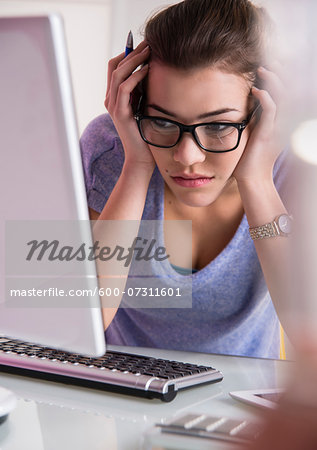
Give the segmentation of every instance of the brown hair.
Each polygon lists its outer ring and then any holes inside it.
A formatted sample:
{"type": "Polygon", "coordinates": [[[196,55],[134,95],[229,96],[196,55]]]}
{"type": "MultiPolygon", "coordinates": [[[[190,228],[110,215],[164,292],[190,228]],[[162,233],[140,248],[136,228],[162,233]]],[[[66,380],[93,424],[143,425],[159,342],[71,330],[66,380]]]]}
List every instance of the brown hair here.
{"type": "Polygon", "coordinates": [[[164,64],[182,69],[188,69],[204,67],[210,65],[214,65],[223,70],[244,75],[249,79],[254,81],[256,71],[259,66],[265,64],[265,57],[268,37],[272,28],[271,23],[265,9],[257,7],[248,0],[185,0],[161,11],[149,19],[145,27],[145,39],[151,47],[151,59],[158,60],[164,64]]]}

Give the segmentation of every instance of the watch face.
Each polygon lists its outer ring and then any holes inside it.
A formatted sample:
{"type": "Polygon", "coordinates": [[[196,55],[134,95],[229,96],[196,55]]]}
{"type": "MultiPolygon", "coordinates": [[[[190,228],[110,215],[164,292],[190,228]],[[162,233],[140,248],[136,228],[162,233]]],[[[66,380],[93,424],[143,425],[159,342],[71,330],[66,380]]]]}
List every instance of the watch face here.
{"type": "Polygon", "coordinates": [[[286,214],[282,214],[284,215],[279,216],[278,221],[278,226],[282,233],[289,234],[291,231],[291,221],[290,217],[286,214]]]}

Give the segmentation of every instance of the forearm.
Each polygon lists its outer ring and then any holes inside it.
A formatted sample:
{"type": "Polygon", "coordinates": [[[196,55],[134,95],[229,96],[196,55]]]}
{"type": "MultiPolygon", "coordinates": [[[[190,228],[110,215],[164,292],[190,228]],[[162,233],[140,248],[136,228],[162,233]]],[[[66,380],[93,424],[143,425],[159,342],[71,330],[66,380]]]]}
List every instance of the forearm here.
{"type": "Polygon", "coordinates": [[[153,172],[153,169],[146,165],[133,166],[133,164],[124,164],[121,174],[104,208],[99,217],[102,220],[140,220],[142,216],[149,183],[153,172]]]}
{"type": "MultiPolygon", "coordinates": [[[[271,297],[282,325],[286,332],[289,328],[290,306],[290,270],[289,266],[290,258],[290,239],[283,236],[276,236],[276,237],[254,240],[254,244],[271,297]]],[[[285,207],[274,185],[273,180],[269,180],[264,182],[256,181],[238,182],[239,189],[244,208],[248,221],[250,227],[257,227],[272,222],[279,215],[287,212],[285,207]]]]}
{"type": "MultiPolygon", "coordinates": [[[[132,165],[125,164],[118,180],[105,206],[93,228],[94,240],[99,242],[100,247],[106,247],[115,248],[118,244],[125,249],[129,248],[138,233],[140,220],[142,216],[149,183],[153,171],[148,166],[132,165]]],[[[105,289],[110,287],[113,292],[115,287],[122,293],[125,287],[129,269],[129,267],[124,267],[121,262],[114,260],[104,262],[97,259],[97,268],[99,279],[99,286],[105,289]]],[[[102,307],[104,324],[105,330],[110,325],[116,313],[121,301],[121,296],[115,297],[106,297],[102,298],[102,307]]]]}

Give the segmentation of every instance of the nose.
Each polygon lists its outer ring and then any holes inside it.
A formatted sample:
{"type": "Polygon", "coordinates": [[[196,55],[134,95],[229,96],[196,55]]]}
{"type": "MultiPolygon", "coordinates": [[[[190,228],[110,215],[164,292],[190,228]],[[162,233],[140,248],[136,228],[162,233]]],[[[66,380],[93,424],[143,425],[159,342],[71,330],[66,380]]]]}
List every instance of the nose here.
{"type": "Polygon", "coordinates": [[[190,134],[184,134],[181,139],[179,143],[174,148],[174,152],[173,154],[174,160],[180,163],[185,166],[190,166],[196,163],[202,163],[206,159],[206,155],[204,151],[198,145],[190,134]]]}

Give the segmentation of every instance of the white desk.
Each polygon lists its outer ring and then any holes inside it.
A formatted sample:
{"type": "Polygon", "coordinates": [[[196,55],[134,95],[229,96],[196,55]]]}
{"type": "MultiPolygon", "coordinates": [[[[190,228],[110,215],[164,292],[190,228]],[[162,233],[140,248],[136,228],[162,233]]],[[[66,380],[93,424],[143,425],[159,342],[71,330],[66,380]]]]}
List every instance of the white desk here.
{"type": "MultiPolygon", "coordinates": [[[[289,362],[281,361],[166,351],[150,349],[123,348],[126,351],[213,366],[222,371],[224,378],[222,382],[203,386],[178,393],[175,399],[170,403],[164,403],[158,400],[150,400],[60,384],[0,373],[0,385],[8,388],[15,392],[19,399],[17,408],[12,412],[7,421],[0,425],[0,450],[105,450],[132,450],[141,448],[142,435],[156,423],[189,412],[222,415],[234,418],[251,418],[258,413],[256,408],[235,401],[228,395],[229,391],[246,389],[279,387],[283,384],[289,368],[289,362]]],[[[188,437],[179,447],[173,445],[181,439],[171,439],[171,448],[189,449],[198,450],[188,437]]],[[[217,441],[204,441],[199,448],[224,449],[229,447],[217,441]]]]}

